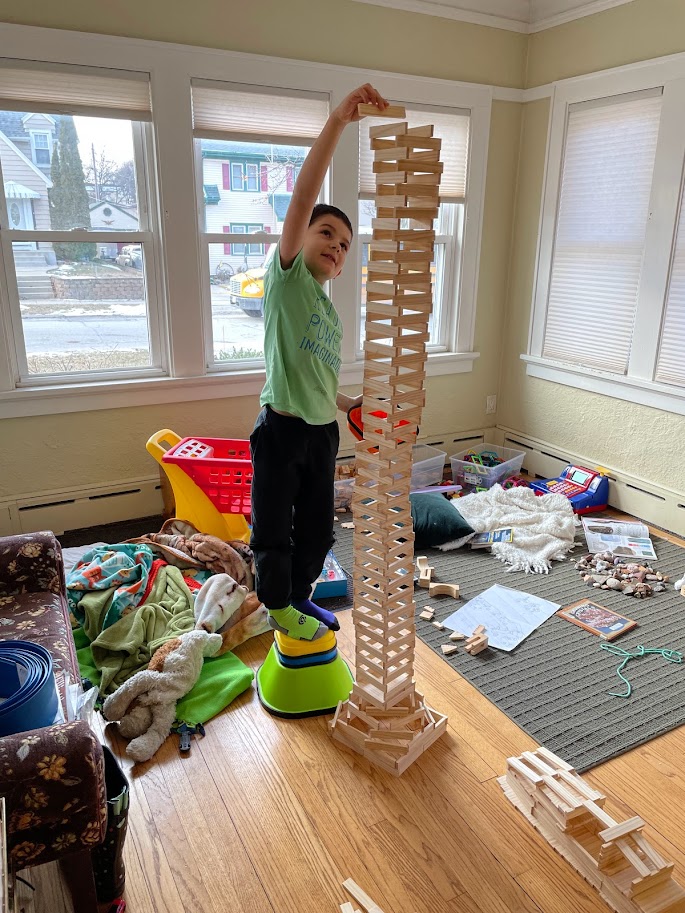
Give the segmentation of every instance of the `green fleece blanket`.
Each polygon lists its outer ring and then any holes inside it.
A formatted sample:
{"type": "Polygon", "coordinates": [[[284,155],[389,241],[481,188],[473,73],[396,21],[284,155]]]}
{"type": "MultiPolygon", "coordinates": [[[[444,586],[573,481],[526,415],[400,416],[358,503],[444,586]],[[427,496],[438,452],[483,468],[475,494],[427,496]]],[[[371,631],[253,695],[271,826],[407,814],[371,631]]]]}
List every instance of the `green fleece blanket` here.
{"type": "MultiPolygon", "coordinates": [[[[205,659],[198,681],[188,694],[178,702],[176,710],[177,720],[193,726],[199,723],[205,723],[219,713],[250,686],[254,676],[252,671],[232,653],[226,653],[220,656],[205,659]]],[[[100,670],[96,667],[88,639],[82,628],[78,628],[73,631],[81,677],[89,679],[97,688],[100,683],[100,670]]]]}
{"type": "Polygon", "coordinates": [[[160,568],[145,603],[123,615],[116,623],[102,630],[101,626],[111,594],[97,591],[86,593],[80,601],[85,615],[83,628],[90,641],[94,664],[101,674],[100,689],[102,694],[111,694],[125,681],[137,672],[147,667],[153,653],[165,642],[193,629],[195,624],[193,598],[178,568],[168,565],[160,568]]]}

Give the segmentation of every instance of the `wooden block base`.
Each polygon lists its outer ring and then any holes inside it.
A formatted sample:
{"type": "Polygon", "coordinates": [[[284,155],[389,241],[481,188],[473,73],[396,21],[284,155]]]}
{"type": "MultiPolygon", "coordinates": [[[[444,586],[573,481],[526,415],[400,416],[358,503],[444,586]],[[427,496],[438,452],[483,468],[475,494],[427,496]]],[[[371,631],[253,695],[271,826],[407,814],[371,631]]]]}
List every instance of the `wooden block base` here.
{"type": "Polygon", "coordinates": [[[378,706],[365,700],[364,687],[356,684],[349,699],[339,704],[330,726],[332,737],[395,776],[399,776],[445,732],[447,727],[447,716],[429,707],[411,682],[409,688],[401,699],[390,706],[378,706]]]}

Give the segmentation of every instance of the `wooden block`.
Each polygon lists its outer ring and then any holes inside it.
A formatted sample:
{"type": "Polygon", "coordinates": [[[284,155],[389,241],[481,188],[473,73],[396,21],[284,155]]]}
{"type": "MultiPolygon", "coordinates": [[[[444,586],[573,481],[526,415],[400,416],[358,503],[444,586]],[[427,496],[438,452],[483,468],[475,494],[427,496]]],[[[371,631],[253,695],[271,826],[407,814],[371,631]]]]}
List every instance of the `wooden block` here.
{"type": "Polygon", "coordinates": [[[383,913],[380,907],[351,879],[347,879],[342,885],[364,909],[368,913],[383,913]]]}
{"type": "Polygon", "coordinates": [[[415,148],[435,151],[440,150],[442,140],[438,137],[432,137],[422,136],[418,134],[407,131],[404,135],[398,136],[398,146],[403,146],[409,148],[415,148]]]}
{"type": "Polygon", "coordinates": [[[426,607],[419,615],[420,618],[428,621],[432,621],[434,617],[435,612],[433,608],[426,607]]]}
{"type": "Polygon", "coordinates": [[[488,646],[488,640],[486,635],[476,635],[467,639],[464,644],[464,648],[470,655],[475,655],[485,650],[488,646]]]}
{"type": "Polygon", "coordinates": [[[406,183],[412,185],[439,185],[441,178],[440,173],[429,173],[425,174],[419,173],[420,174],[413,173],[415,174],[407,174],[406,183]]]}
{"type": "Polygon", "coordinates": [[[466,639],[465,635],[457,631],[453,631],[450,635],[450,640],[453,641],[462,641],[466,639]]]}
{"type": "Polygon", "coordinates": [[[441,647],[442,653],[447,656],[447,655],[451,655],[458,652],[458,648],[456,644],[442,644],[441,647]]]}
{"type": "Polygon", "coordinates": [[[480,635],[485,634],[486,630],[484,625],[479,625],[474,629],[473,634],[474,635],[480,635]]]}
{"type": "Polygon", "coordinates": [[[433,150],[431,151],[409,151],[407,154],[407,159],[412,162],[428,163],[434,163],[439,161],[439,150],[433,150]]]}
{"type": "Polygon", "coordinates": [[[355,527],[355,523],[353,522],[343,522],[341,525],[342,528],[347,529],[354,529],[355,527]]]}
{"type": "Polygon", "coordinates": [[[399,122],[395,123],[385,124],[369,127],[369,135],[371,139],[388,136],[407,134],[408,130],[408,126],[406,122],[399,122]]]}
{"type": "Polygon", "coordinates": [[[340,905],[340,909],[341,913],[354,913],[354,907],[350,902],[346,902],[340,905]]]}
{"type": "Polygon", "coordinates": [[[434,125],[427,125],[423,126],[419,126],[408,128],[405,132],[410,135],[414,136],[429,137],[433,136],[434,129],[434,125]]]}
{"type": "Polygon", "coordinates": [[[439,621],[433,621],[433,625],[439,630],[444,630],[445,628],[444,624],[443,624],[439,621]]]}
{"type": "MultiPolygon", "coordinates": [[[[411,173],[429,173],[442,174],[444,169],[443,163],[438,161],[421,161],[414,159],[407,158],[398,161],[397,164],[392,166],[392,170],[403,171],[411,173]]],[[[377,166],[388,163],[373,162],[373,172],[379,172],[385,170],[387,171],[391,169],[387,167],[384,169],[377,166]]]]}
{"type": "Polygon", "coordinates": [[[429,596],[440,595],[448,595],[455,599],[460,598],[459,589],[459,585],[444,583],[431,583],[429,587],[429,596]]]}
{"type": "Polygon", "coordinates": [[[375,117],[403,119],[407,116],[404,106],[396,105],[389,105],[383,111],[375,105],[360,103],[358,106],[358,114],[362,117],[368,116],[375,117]]]}
{"type": "Polygon", "coordinates": [[[640,817],[635,816],[625,821],[600,831],[598,835],[604,843],[608,843],[619,838],[624,837],[637,831],[644,827],[645,823],[640,817]]]}

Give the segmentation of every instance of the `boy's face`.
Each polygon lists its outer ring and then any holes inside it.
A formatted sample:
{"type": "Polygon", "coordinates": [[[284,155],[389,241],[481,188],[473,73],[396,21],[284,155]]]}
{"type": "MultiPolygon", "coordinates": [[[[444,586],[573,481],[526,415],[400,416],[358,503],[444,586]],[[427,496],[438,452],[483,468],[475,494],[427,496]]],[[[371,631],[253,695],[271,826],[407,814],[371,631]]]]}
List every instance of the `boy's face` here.
{"type": "Polygon", "coordinates": [[[331,214],[327,214],[322,216],[309,226],[306,233],[303,248],[305,264],[316,280],[321,284],[338,276],[342,270],[352,239],[351,232],[344,222],[336,216],[331,214]]]}

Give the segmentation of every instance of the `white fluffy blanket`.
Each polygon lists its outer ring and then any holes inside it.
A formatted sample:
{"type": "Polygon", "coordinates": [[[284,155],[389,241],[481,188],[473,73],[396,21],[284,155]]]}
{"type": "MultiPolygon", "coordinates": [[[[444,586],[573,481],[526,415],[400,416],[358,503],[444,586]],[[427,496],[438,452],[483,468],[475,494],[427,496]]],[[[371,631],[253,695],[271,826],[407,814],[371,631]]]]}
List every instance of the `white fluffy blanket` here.
{"type": "MultiPolygon", "coordinates": [[[[510,527],[513,531],[513,543],[497,543],[492,546],[492,553],[501,561],[509,565],[507,571],[522,570],[527,573],[549,573],[552,560],[563,560],[574,546],[575,527],[573,510],[567,498],[561,494],[553,493],[538,497],[532,489],[520,487],[504,490],[499,484],[485,492],[477,493],[453,500],[452,504],[477,533],[510,527]]],[[[440,550],[449,550],[463,544],[464,539],[439,546],[440,550]]]]}

